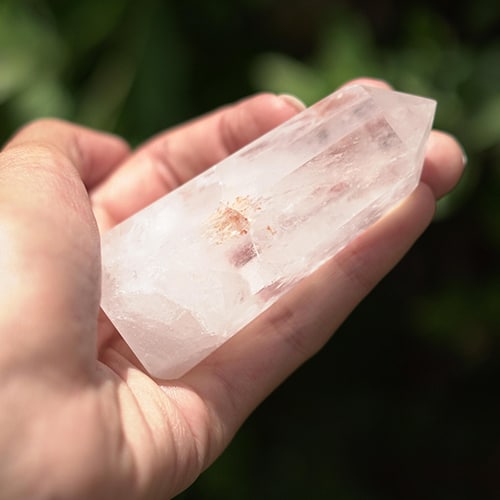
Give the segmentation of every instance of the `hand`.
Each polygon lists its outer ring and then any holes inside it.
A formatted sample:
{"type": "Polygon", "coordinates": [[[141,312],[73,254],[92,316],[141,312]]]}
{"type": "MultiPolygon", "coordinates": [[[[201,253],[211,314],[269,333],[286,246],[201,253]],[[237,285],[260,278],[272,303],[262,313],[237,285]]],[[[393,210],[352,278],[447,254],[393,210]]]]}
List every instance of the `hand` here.
{"type": "Polygon", "coordinates": [[[356,305],[399,260],[432,219],[436,200],[456,185],[463,167],[463,153],[454,139],[442,133],[432,132],[421,184],[408,199],[257,320],[179,380],[167,382],[153,380],[139,368],[134,357],[107,320],[99,314],[100,255],[97,224],[104,231],[297,112],[294,102],[271,95],[258,95],[161,135],[131,153],[121,139],[50,119],[26,126],[7,144],[0,156],[0,277],[0,331],[2,346],[0,353],[0,497],[9,499],[64,498],[167,498],[183,490],[220,454],[249,413],[288,375],[321,347],[356,305]]]}

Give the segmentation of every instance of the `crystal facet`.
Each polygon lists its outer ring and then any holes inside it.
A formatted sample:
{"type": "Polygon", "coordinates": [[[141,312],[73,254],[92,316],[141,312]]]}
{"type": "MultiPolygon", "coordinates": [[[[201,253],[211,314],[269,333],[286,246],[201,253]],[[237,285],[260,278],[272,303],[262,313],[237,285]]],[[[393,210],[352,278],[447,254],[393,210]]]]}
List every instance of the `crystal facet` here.
{"type": "Polygon", "coordinates": [[[147,370],[158,378],[176,378],[186,372],[266,309],[299,281],[332,257],[350,241],[413,191],[418,183],[436,104],[429,99],[372,87],[352,86],[340,90],[312,106],[122,223],[104,235],[102,245],[103,273],[102,308],[147,370]]]}

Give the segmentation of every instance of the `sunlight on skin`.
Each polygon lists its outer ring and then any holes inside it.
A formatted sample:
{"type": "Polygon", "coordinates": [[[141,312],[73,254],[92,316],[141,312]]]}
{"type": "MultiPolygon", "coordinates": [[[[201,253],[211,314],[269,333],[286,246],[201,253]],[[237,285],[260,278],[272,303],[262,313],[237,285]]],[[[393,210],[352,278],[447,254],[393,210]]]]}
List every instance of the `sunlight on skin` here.
{"type": "MultiPolygon", "coordinates": [[[[0,413],[0,483],[7,498],[167,498],[187,487],[219,455],[252,409],[294,370],[321,348],[361,299],[395,265],[432,220],[436,199],[455,187],[463,168],[463,153],[456,141],[444,133],[432,132],[421,182],[415,193],[284,298],[181,379],[173,382],[155,381],[143,372],[130,351],[104,316],[99,316],[100,267],[98,226],[105,230],[288,118],[301,108],[293,100],[263,93],[156,136],[133,152],[121,139],[52,119],[30,124],[15,135],[0,155],[0,238],[3,250],[0,260],[0,276],[10,286],[1,289],[0,332],[3,347],[0,356],[0,405],[10,411],[0,413]]],[[[383,82],[362,80],[364,84],[386,86],[383,82]]]]}

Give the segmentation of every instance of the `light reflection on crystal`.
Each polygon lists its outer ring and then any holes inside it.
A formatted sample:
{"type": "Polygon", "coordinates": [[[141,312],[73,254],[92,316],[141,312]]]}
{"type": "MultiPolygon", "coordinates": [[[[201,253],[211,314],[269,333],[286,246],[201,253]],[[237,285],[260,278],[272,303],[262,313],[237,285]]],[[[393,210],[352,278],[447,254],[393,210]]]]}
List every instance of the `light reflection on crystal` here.
{"type": "Polygon", "coordinates": [[[334,93],[119,225],[104,236],[102,245],[103,265],[102,307],[144,366],[156,377],[175,378],[187,371],[277,300],[296,283],[316,269],[411,192],[418,183],[436,103],[428,99],[369,87],[353,86],[334,93]]]}

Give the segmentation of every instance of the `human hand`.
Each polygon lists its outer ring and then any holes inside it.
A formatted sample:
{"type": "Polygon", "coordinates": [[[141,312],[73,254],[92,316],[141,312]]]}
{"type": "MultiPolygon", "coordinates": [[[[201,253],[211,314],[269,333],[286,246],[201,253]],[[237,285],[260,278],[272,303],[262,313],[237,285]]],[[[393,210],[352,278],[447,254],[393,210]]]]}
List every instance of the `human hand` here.
{"type": "Polygon", "coordinates": [[[0,292],[0,377],[0,470],[1,498],[167,498],[187,487],[223,450],[246,417],[288,375],[321,347],[356,305],[399,260],[432,219],[436,200],[456,185],[463,167],[462,151],[454,139],[442,133],[432,132],[420,186],[408,199],[231,340],[179,380],[164,382],[150,378],[104,316],[99,316],[100,268],[98,225],[104,231],[297,112],[293,103],[272,95],[260,95],[163,134],[133,152],[120,139],[57,121],[41,121],[25,127],[7,144],[0,156],[0,274],[3,286],[0,292]]]}

